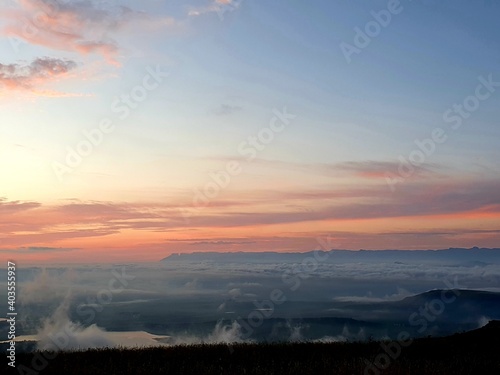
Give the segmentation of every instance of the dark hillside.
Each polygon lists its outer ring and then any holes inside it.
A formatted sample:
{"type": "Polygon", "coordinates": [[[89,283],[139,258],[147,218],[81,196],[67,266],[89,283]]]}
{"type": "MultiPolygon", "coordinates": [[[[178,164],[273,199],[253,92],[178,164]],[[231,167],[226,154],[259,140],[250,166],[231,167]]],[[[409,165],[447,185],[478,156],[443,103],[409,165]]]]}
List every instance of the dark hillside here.
{"type": "Polygon", "coordinates": [[[257,375],[278,374],[314,375],[319,374],[424,374],[439,375],[500,374],[500,322],[495,321],[480,329],[443,338],[426,338],[417,340],[405,347],[395,342],[342,343],[240,344],[231,346],[225,345],[203,345],[127,350],[112,349],[87,351],[68,353],[19,353],[16,359],[18,367],[16,371],[3,364],[8,370],[1,373],[33,374],[90,374],[94,375],[133,374],[141,375],[166,374],[207,374],[253,374],[257,375]],[[45,360],[42,355],[53,359],[45,360]]]}

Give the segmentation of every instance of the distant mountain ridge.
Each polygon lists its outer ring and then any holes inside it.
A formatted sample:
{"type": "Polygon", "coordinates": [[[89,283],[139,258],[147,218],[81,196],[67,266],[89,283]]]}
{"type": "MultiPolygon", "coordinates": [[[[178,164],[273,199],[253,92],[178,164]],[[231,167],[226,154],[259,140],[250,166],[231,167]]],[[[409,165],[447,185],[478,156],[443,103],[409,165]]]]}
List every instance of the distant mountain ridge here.
{"type": "Polygon", "coordinates": [[[470,267],[479,266],[485,266],[489,264],[500,264],[500,248],[453,248],[433,250],[342,250],[333,249],[328,251],[319,250],[293,253],[268,252],[200,252],[172,254],[160,261],[165,262],[204,262],[227,263],[267,263],[300,262],[309,257],[314,257],[322,262],[331,263],[355,261],[386,262],[413,262],[417,261],[430,262],[446,261],[470,267]]]}

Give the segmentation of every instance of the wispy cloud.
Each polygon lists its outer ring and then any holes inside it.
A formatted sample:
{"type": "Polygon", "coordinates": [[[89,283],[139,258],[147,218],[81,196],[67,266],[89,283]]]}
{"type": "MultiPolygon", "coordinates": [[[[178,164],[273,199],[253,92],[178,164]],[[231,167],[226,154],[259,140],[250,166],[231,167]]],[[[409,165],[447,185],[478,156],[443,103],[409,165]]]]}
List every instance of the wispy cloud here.
{"type": "Polygon", "coordinates": [[[17,254],[22,253],[32,254],[37,253],[41,253],[64,252],[78,250],[75,248],[66,248],[44,247],[40,247],[32,246],[30,247],[21,247],[13,249],[0,249],[0,252],[5,253],[17,254]]]}
{"type": "Polygon", "coordinates": [[[211,0],[208,5],[193,7],[190,8],[188,14],[190,16],[198,16],[209,13],[217,13],[222,20],[223,14],[229,11],[237,10],[240,7],[243,0],[211,0]]]}
{"type": "Polygon", "coordinates": [[[473,245],[493,242],[499,235],[494,224],[500,216],[500,194],[498,190],[498,179],[487,180],[457,179],[424,181],[406,185],[394,193],[389,193],[384,185],[366,186],[337,186],[319,191],[298,189],[287,191],[260,190],[249,192],[228,192],[228,199],[209,205],[192,217],[187,227],[181,209],[192,209],[191,202],[178,198],[171,202],[156,202],[142,203],[120,202],[71,201],[55,205],[42,205],[36,202],[27,202],[0,200],[0,240],[3,248],[84,247],[83,243],[125,245],[133,238],[135,245],[170,243],[169,248],[234,249],[268,248],[286,249],[290,241],[281,239],[285,227],[294,229],[287,234],[294,239],[294,246],[307,244],[306,239],[326,230],[327,226],[336,226],[336,231],[348,249],[357,244],[360,248],[375,242],[391,244],[393,239],[400,244],[416,243],[451,244],[465,241],[473,245]],[[436,219],[450,221],[451,225],[429,228],[436,219]],[[182,246],[174,240],[190,238],[182,246]],[[393,223],[392,229],[387,232],[387,222],[393,223]],[[464,224],[476,219],[474,225],[464,224]],[[383,227],[377,227],[377,223],[384,223],[383,227]],[[231,194],[241,199],[232,199],[231,194]]]}
{"type": "Polygon", "coordinates": [[[22,211],[29,210],[40,207],[42,203],[34,202],[11,201],[6,200],[8,198],[0,198],[0,215],[2,216],[16,213],[22,211]]]}
{"type": "Polygon", "coordinates": [[[257,242],[253,241],[228,241],[221,240],[217,241],[203,241],[195,242],[191,243],[192,246],[205,245],[215,245],[219,246],[220,245],[226,246],[239,245],[243,245],[254,244],[257,242]]]}
{"type": "Polygon", "coordinates": [[[61,2],[48,0],[20,0],[14,8],[3,8],[0,17],[6,20],[7,24],[2,31],[4,35],[21,39],[30,44],[42,46],[55,50],[75,52],[83,55],[90,54],[97,54],[103,56],[107,62],[118,66],[119,45],[114,37],[115,33],[132,24],[138,24],[143,28],[176,26],[175,20],[170,17],[152,17],[143,12],[134,10],[126,6],[112,5],[108,2],[87,0],[61,2]]]}
{"type": "Polygon", "coordinates": [[[67,76],[69,72],[77,67],[75,61],[44,57],[45,58],[38,58],[28,64],[0,64],[0,87],[10,90],[26,90],[42,96],[65,96],[68,94],[60,93],[54,91],[41,89],[40,87],[52,82],[59,80],[67,76]]]}
{"type": "Polygon", "coordinates": [[[215,110],[215,114],[220,116],[229,115],[238,112],[242,110],[242,108],[241,106],[225,104],[222,104],[220,107],[215,110]]]}
{"type": "MultiPolygon", "coordinates": [[[[385,184],[388,173],[393,173],[398,170],[399,162],[374,160],[354,161],[350,161],[334,163],[305,163],[285,161],[257,158],[252,161],[252,164],[257,164],[261,166],[273,169],[296,171],[311,174],[332,177],[341,177],[350,176],[373,180],[377,180],[385,184]]],[[[415,169],[413,176],[416,180],[420,177],[436,176],[438,172],[442,170],[442,166],[434,163],[428,163],[415,169]]]]}
{"type": "MultiPolygon", "coordinates": [[[[399,164],[395,162],[377,161],[368,160],[366,161],[346,162],[335,164],[330,167],[334,170],[343,171],[351,173],[359,177],[373,179],[380,179],[384,180],[389,173],[393,173],[393,171],[398,169],[399,164]]],[[[430,164],[426,165],[422,165],[415,169],[415,176],[426,175],[432,174],[439,166],[435,164],[430,164]]]]}
{"type": "Polygon", "coordinates": [[[49,252],[56,251],[72,251],[77,249],[71,248],[61,248],[43,247],[23,247],[19,249],[20,251],[35,252],[46,252],[51,251],[49,252]]]}

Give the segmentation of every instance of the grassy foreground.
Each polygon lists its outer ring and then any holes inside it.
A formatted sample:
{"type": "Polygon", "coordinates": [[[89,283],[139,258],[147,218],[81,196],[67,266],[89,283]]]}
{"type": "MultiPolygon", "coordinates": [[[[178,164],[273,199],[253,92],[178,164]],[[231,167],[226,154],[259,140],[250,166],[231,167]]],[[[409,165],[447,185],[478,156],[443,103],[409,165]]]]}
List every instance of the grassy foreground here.
{"type": "Polygon", "coordinates": [[[238,344],[230,346],[221,344],[182,346],[163,348],[131,349],[105,349],[66,353],[18,353],[16,360],[18,367],[13,369],[2,364],[8,374],[91,374],[95,375],[142,374],[146,375],[159,374],[191,374],[195,375],[224,374],[230,375],[249,374],[278,374],[282,375],[293,374],[307,375],[328,374],[454,374],[500,375],[500,322],[493,322],[478,330],[443,338],[426,338],[413,341],[409,346],[402,346],[396,342],[340,343],[238,344]],[[45,360],[42,355],[53,359],[45,360]],[[389,349],[385,351],[382,345],[389,349]]]}

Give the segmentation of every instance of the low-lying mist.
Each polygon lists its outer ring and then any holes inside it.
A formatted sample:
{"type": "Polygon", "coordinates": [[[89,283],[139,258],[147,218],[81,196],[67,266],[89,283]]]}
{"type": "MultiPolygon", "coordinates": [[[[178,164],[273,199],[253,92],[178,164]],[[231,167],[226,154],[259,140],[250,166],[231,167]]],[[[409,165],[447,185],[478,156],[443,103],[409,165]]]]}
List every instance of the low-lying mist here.
{"type": "MultiPolygon", "coordinates": [[[[485,325],[490,319],[500,319],[500,288],[500,265],[494,260],[471,263],[467,260],[456,260],[451,251],[448,259],[430,262],[420,258],[401,261],[385,258],[377,262],[360,261],[344,254],[336,261],[309,263],[298,260],[279,262],[247,263],[232,259],[228,262],[213,262],[208,259],[170,262],[169,260],[152,264],[127,264],[108,266],[81,265],[72,267],[32,268],[18,268],[18,335],[22,339],[36,341],[37,349],[68,350],[103,347],[172,345],[204,343],[227,343],[285,341],[355,341],[396,337],[403,328],[415,336],[442,335],[485,325]],[[430,307],[433,319],[426,319],[423,309],[430,307]],[[441,297],[439,290],[461,290],[441,297]]],[[[0,298],[0,308],[5,308],[6,298],[0,298]]],[[[0,321],[0,332],[6,328],[0,321]]]]}

